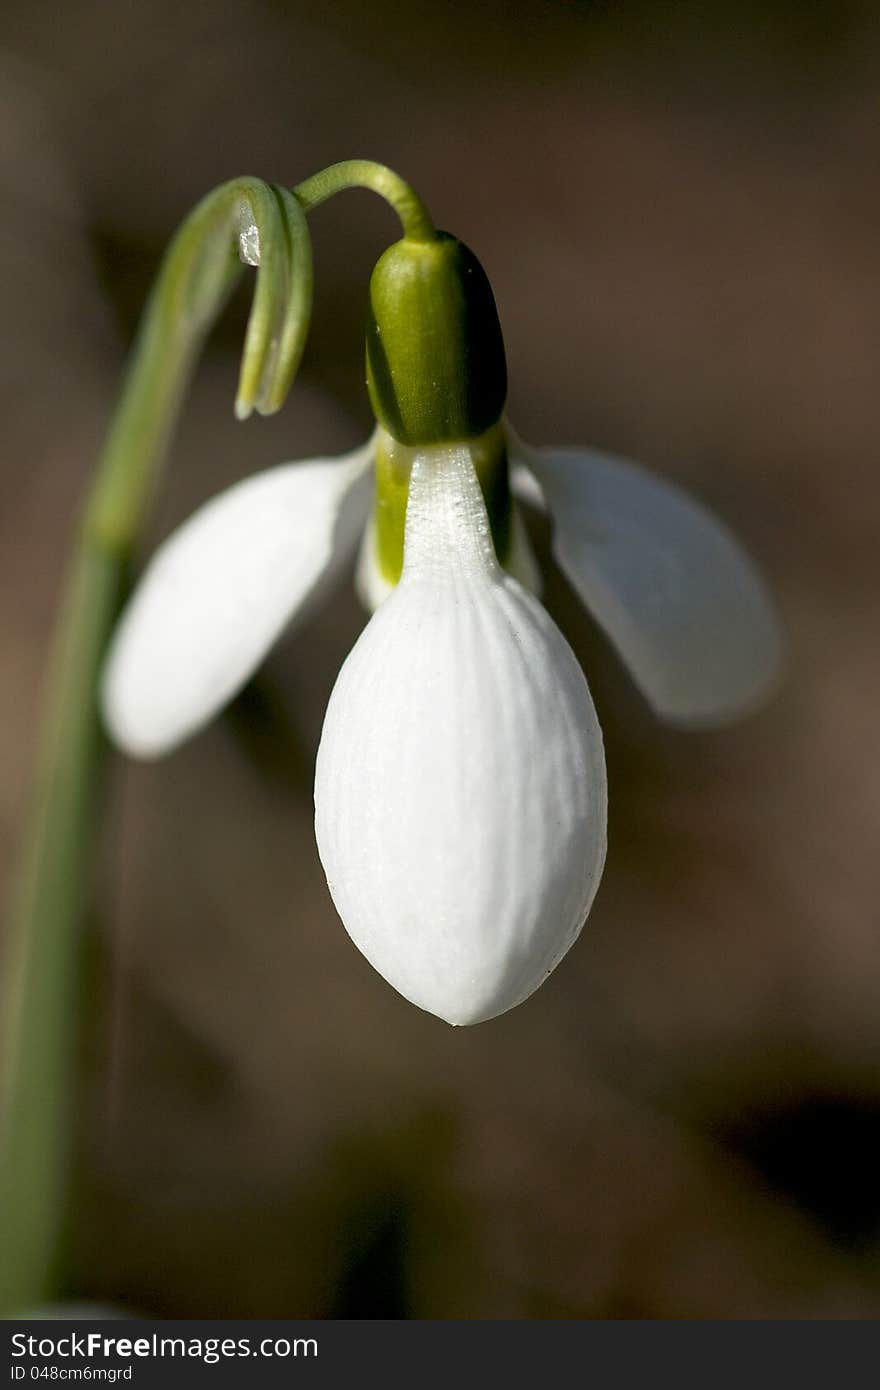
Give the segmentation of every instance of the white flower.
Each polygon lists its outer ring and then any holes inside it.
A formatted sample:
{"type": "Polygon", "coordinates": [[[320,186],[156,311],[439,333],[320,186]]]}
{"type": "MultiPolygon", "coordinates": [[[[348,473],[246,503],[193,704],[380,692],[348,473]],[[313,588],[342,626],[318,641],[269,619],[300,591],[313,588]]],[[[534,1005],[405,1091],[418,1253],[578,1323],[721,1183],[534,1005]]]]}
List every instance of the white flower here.
{"type": "MultiPolygon", "coordinates": [[[[384,977],[414,1003],[454,1024],[475,1023],[513,1007],[538,987],[575,941],[593,900],[604,862],[607,794],[601,735],[586,682],[565,639],[531,591],[540,581],[515,507],[507,571],[498,565],[470,442],[404,450],[410,478],[402,578],[395,588],[379,572],[371,514],[371,467],[377,448],[389,444],[380,428],[364,447],[347,456],[289,464],[246,479],[203,507],[156,554],[121,621],[108,660],[103,689],[105,720],[118,745],[140,757],[164,754],[207,722],[246,682],[272,645],[349,561],[362,535],[358,588],[377,610],[344,665],[330,701],[318,756],[315,794],[317,842],[334,901],[351,938],[384,977]]],[[[529,449],[504,426],[515,482],[542,496],[553,520],[555,557],[660,716],[682,726],[727,722],[759,703],[778,676],[780,643],[772,607],[751,563],[724,527],[679,489],[622,460],[587,451],[529,449]]]]}

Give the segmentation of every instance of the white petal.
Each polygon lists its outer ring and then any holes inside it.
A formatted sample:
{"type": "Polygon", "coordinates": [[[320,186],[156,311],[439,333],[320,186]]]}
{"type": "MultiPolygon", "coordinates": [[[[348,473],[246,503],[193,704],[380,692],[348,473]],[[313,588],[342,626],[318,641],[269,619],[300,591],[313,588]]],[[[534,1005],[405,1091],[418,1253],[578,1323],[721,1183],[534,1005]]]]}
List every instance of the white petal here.
{"type": "Polygon", "coordinates": [[[609,636],[649,702],[668,722],[692,726],[728,723],[758,705],[779,679],[782,645],[773,605],[754,565],[723,523],[680,489],[627,461],[594,451],[530,449],[512,437],[512,452],[535,474],[554,522],[554,552],[562,569],[609,636]]]}
{"type": "Polygon", "coordinates": [[[383,572],[378,558],[376,537],[375,514],[371,511],[361,540],[355,572],[355,589],[362,605],[369,613],[373,613],[397,587],[389,581],[383,572]]]}
{"type": "Polygon", "coordinates": [[[508,573],[539,598],[543,591],[543,575],[536,557],[519,508],[513,501],[512,512],[510,550],[504,566],[508,573]]]}
{"type": "MultiPolygon", "coordinates": [[[[363,534],[355,574],[355,585],[359,599],[368,612],[373,613],[397,587],[387,579],[379,562],[376,543],[375,514],[371,513],[363,534]]],[[[524,586],[540,597],[543,587],[543,578],[519,509],[514,502],[512,507],[510,548],[504,568],[524,586]]]]}
{"type": "Polygon", "coordinates": [[[508,426],[507,432],[512,456],[510,461],[511,481],[511,489],[515,497],[531,508],[542,513],[546,513],[546,500],[540,484],[535,476],[522,461],[523,456],[527,447],[513,434],[508,426]]]}
{"type": "Polygon", "coordinates": [[[347,456],[290,463],[247,478],[205,504],[159,548],[125,611],[111,645],[102,688],[104,718],[114,741],[134,756],[150,757],[165,753],[207,722],[243,685],[281,633],[351,553],[368,509],[373,441],[347,456]]]}
{"type": "Polygon", "coordinates": [[[538,987],[575,941],[592,902],[605,860],[607,795],[601,734],[585,679],[567,643],[539,602],[497,565],[485,508],[466,445],[423,452],[414,465],[408,507],[404,571],[399,585],[371,620],[342,669],[328,707],[317,764],[315,797],[318,846],[334,902],[353,941],[383,976],[412,1002],[454,1024],[476,1023],[514,1007],[538,987]]]}

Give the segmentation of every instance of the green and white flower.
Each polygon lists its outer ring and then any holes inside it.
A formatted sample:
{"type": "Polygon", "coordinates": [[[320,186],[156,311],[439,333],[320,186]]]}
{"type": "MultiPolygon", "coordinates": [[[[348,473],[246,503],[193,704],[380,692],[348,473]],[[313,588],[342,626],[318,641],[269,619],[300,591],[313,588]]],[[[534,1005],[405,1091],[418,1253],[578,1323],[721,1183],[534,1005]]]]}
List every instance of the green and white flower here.
{"type": "Polygon", "coordinates": [[[479,262],[459,242],[444,235],[396,243],[381,259],[372,279],[366,362],[377,429],[363,447],[346,456],[289,463],[244,480],[201,508],[156,554],[123,615],[102,683],[105,720],[117,744],[137,757],[159,757],[206,724],[247,681],[274,643],[324,595],[358,553],[357,588],[373,615],[343,667],[330,700],[316,764],[316,838],[334,902],[353,941],[383,976],[412,1002],[456,1025],[480,1022],[519,1004],[539,986],[575,942],[592,904],[605,859],[607,794],[602,739],[587,683],[571,649],[538,598],[540,576],[514,496],[522,491],[550,512],[555,558],[659,716],[682,727],[726,723],[758,705],[777,679],[781,650],[773,608],[750,560],[722,524],[687,495],[630,462],[587,450],[529,448],[513,433],[504,416],[507,370],[493,297],[479,262]]]}

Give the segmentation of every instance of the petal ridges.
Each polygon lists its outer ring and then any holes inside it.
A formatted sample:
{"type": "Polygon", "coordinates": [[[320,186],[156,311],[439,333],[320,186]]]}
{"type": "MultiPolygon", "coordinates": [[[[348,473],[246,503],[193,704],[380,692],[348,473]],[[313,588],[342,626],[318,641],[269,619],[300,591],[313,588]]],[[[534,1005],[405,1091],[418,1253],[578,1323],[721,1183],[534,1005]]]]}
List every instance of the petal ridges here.
{"type": "Polygon", "coordinates": [[[604,863],[607,795],[601,734],[584,677],[569,647],[540,603],[497,565],[484,503],[466,445],[424,450],[413,466],[407,517],[404,570],[399,584],[370,622],[342,669],[328,707],[316,774],[316,834],[333,901],[356,945],[386,979],[415,1004],[457,1025],[480,1022],[515,1006],[539,986],[573,944],[589,910],[604,863]]]}

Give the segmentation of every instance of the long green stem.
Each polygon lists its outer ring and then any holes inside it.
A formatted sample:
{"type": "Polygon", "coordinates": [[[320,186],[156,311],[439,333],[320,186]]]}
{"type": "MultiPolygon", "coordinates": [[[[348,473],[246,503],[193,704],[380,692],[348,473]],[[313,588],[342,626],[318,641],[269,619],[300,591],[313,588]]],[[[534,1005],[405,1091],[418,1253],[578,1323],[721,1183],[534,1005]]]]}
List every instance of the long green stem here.
{"type": "Polygon", "coordinates": [[[76,1031],[74,1014],[78,952],[75,928],[83,913],[101,744],[94,699],[100,663],[122,590],[122,558],[82,541],[72,567],[53,666],[54,700],[50,703],[22,874],[9,928],[7,956],[2,1150],[0,1154],[0,1312],[36,1306],[48,1295],[56,1279],[64,1210],[76,1031]]]}
{"type": "Polygon", "coordinates": [[[0,1099],[0,1313],[42,1303],[57,1287],[66,1204],[74,1082],[79,924],[87,895],[103,746],[97,710],[97,686],[105,649],[119,609],[132,550],[141,531],[184,394],[203,341],[242,269],[239,253],[258,270],[239,378],[236,414],[271,413],[282,405],[298,366],[308,327],[312,293],[312,262],[306,212],[345,188],[364,186],[384,196],[399,215],[407,238],[431,241],[435,229],[421,200],[397,175],[382,166],[361,160],[335,165],[289,191],[249,178],[233,180],[206,197],[185,221],[168,250],[146,312],[79,529],[57,634],[32,816],[25,835],[20,877],[7,933],[2,998],[3,1048],[0,1099]]]}
{"type": "Polygon", "coordinates": [[[141,528],[188,380],[203,340],[242,268],[236,249],[241,209],[251,217],[260,242],[259,270],[242,365],[238,407],[277,408],[296,369],[306,331],[311,291],[311,263],[302,207],[289,195],[253,179],[240,179],[218,189],[193,210],[169,248],[146,315],[85,510],[72,561],[51,672],[44,740],[38,763],[36,794],[6,939],[3,1003],[4,1046],[0,1116],[0,1312],[39,1304],[56,1286],[65,1205],[76,1042],[75,1007],[79,924],[87,891],[102,746],[96,696],[100,664],[118,611],[131,550],[141,528]]]}

